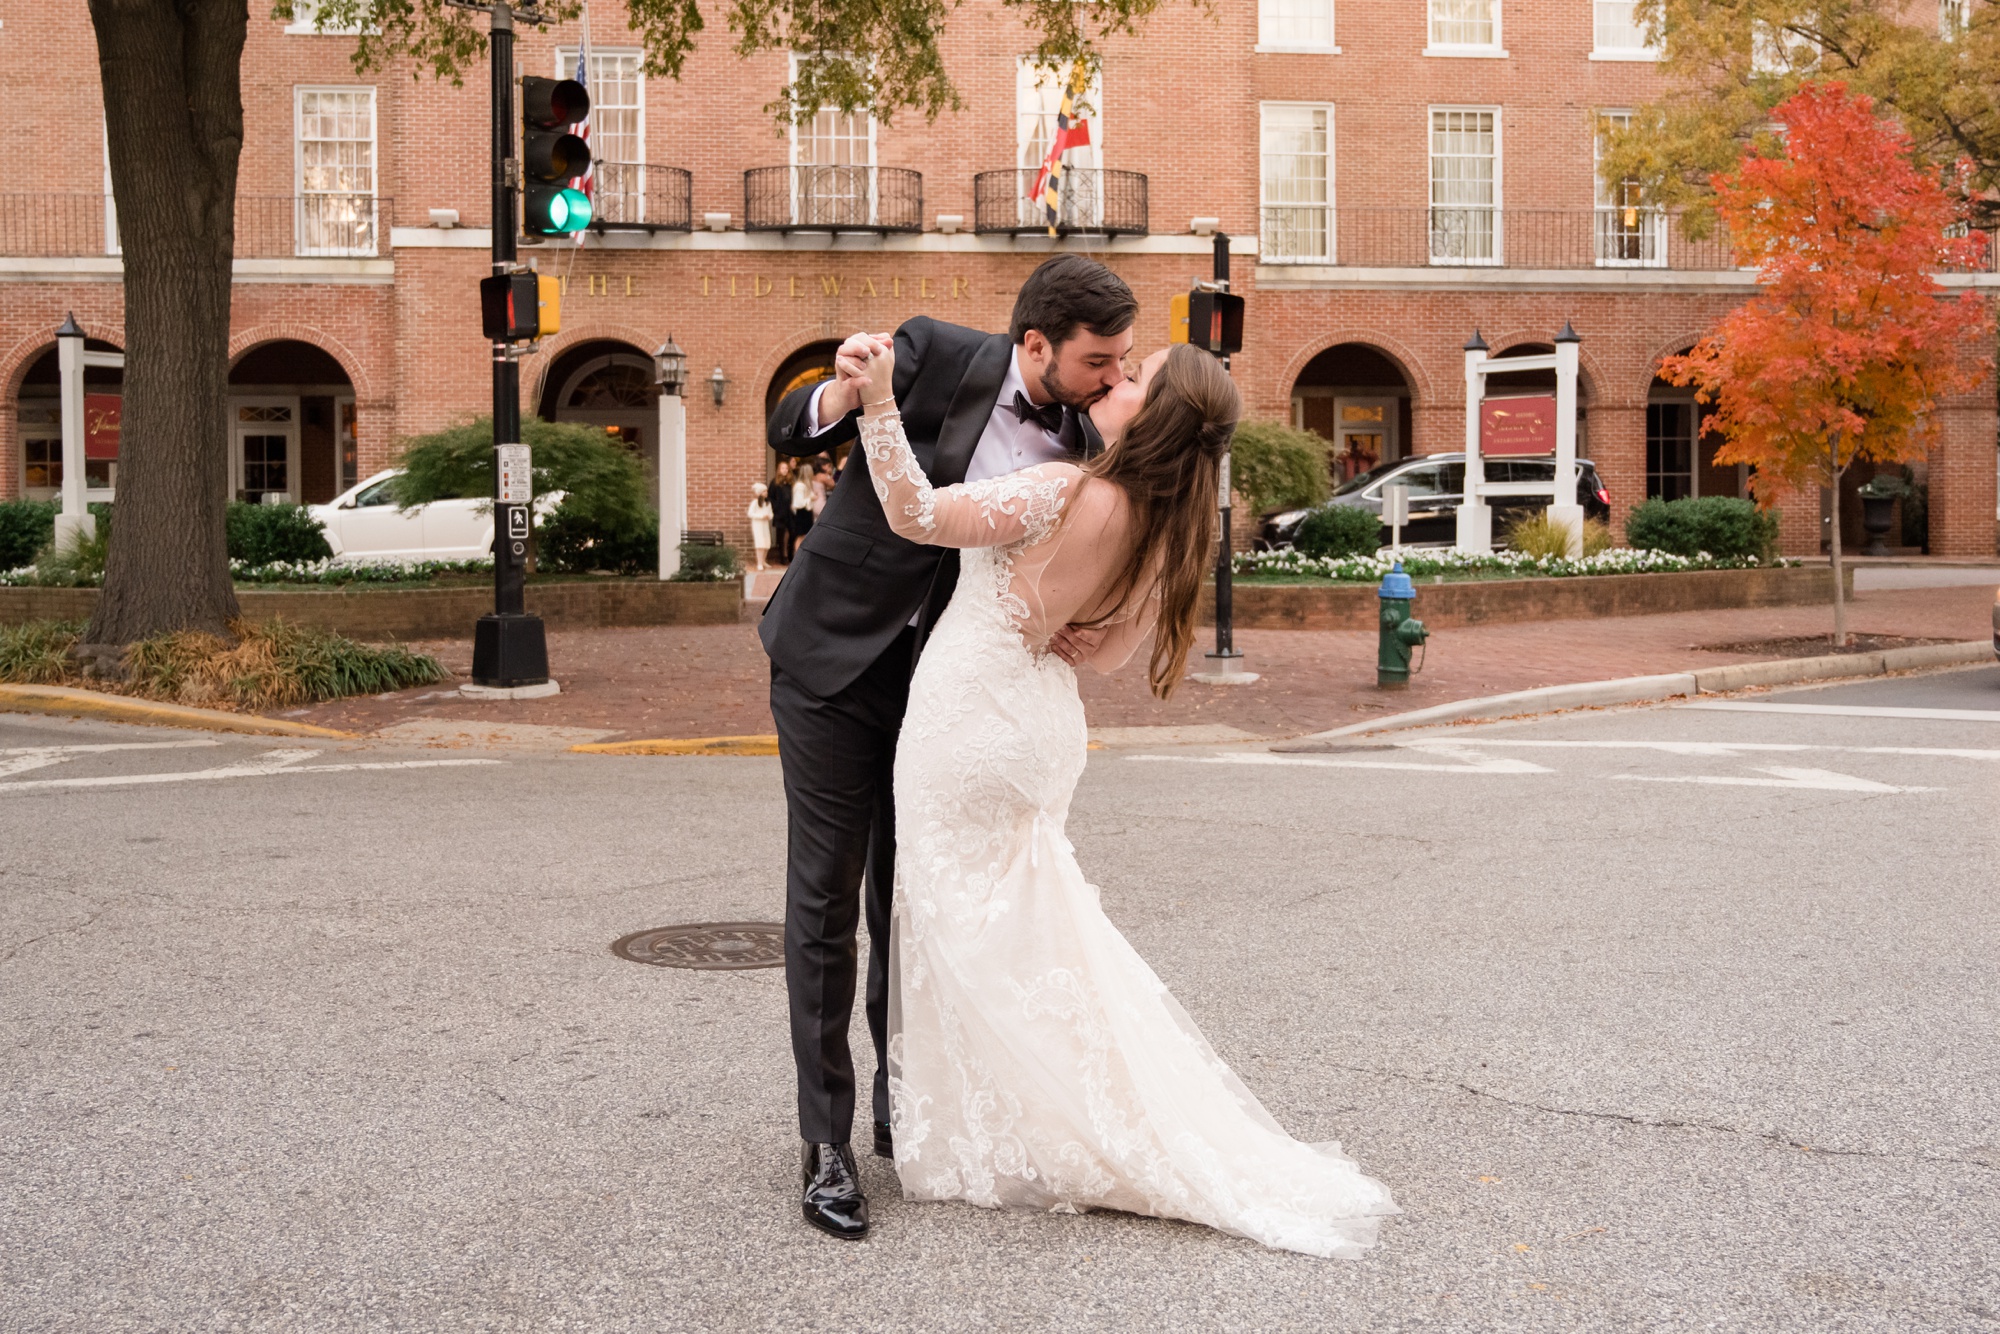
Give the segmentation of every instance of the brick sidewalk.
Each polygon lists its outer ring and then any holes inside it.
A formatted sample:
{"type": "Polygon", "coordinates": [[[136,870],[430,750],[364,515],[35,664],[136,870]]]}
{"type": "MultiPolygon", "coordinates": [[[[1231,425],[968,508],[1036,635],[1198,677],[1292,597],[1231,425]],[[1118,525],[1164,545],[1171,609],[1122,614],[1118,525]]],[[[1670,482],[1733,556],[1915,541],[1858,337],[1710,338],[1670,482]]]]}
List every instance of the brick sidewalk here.
{"type": "MultiPolygon", "coordinates": [[[[1263,678],[1250,686],[1210,687],[1185,682],[1170,702],[1154,701],[1145,689],[1143,662],[1106,679],[1086,670],[1081,686],[1092,727],[1224,724],[1266,737],[1295,735],[1451,700],[1549,685],[1686,670],[1749,660],[1766,655],[1704,652],[1697,645],[1829,633],[1830,607],[1737,610],[1462,628],[1433,635],[1424,668],[1407,691],[1387,694],[1374,688],[1375,639],[1371,632],[1247,631],[1236,636],[1249,668],[1263,678]]],[[[365,732],[409,721],[454,720],[602,729],[621,738],[767,734],[773,730],[767,705],[768,667],[752,625],[550,632],[550,661],[564,693],[545,700],[475,703],[437,687],[327,704],[284,715],[323,725],[365,732]]],[[[1865,591],[1850,604],[1851,631],[1960,641],[1989,637],[1992,588],[1968,587],[1865,591]]],[[[460,678],[470,671],[470,641],[421,643],[460,678]]],[[[1212,646],[1212,631],[1204,631],[1197,650],[1212,646]]]]}

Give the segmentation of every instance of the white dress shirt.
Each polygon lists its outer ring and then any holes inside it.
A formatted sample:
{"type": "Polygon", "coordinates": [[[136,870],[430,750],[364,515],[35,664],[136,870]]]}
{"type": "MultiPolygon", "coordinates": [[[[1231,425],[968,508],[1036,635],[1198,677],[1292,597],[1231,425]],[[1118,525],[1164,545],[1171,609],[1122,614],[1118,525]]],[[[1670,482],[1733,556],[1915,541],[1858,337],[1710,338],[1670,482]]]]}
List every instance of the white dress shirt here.
{"type": "MultiPolygon", "coordinates": [[[[1038,420],[1017,418],[1012,407],[1016,392],[1026,393],[1026,383],[1019,366],[1020,348],[1017,344],[1010,359],[1008,369],[963,480],[975,482],[1006,475],[1035,465],[1067,458],[1067,452],[1056,435],[1046,430],[1038,420]]],[[[816,388],[807,408],[811,420],[817,422],[820,397],[827,385],[816,388]]],[[[812,433],[817,435],[831,429],[831,424],[812,433]]]]}

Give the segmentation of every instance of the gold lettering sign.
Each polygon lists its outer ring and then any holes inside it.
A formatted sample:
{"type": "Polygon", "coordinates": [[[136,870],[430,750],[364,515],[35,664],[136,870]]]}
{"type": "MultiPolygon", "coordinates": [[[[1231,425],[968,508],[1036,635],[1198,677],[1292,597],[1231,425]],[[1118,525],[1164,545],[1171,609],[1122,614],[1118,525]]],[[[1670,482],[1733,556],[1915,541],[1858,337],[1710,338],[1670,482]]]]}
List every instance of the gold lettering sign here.
{"type": "MultiPolygon", "coordinates": [[[[874,299],[886,295],[902,299],[906,281],[914,286],[911,295],[921,299],[955,301],[972,299],[972,279],[962,276],[941,277],[928,275],[876,277],[821,273],[809,275],[785,274],[785,294],[791,298],[858,296],[874,299]]],[[[763,274],[697,275],[701,297],[764,297],[777,292],[776,278],[763,274]]],[[[633,279],[625,276],[625,295],[638,295],[633,279]]],[[[592,277],[594,293],[599,279],[592,277]]]]}

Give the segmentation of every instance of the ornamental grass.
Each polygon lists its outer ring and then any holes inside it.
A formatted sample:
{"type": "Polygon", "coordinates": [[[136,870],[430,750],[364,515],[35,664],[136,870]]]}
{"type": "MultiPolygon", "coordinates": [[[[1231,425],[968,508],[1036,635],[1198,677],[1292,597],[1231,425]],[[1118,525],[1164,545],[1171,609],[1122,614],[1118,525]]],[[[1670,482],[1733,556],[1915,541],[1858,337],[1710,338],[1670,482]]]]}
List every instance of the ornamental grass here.
{"type": "Polygon", "coordinates": [[[441,681],[448,675],[435,659],[397,646],[363,645],[334,632],[273,621],[258,623],[234,621],[229,638],[193,631],[175,632],[132,644],[124,657],[125,681],[114,684],[87,678],[68,652],[84,628],[80,623],[47,621],[0,628],[0,680],[15,683],[89,686],[151,699],[198,706],[264,710],[297,706],[353,695],[397,690],[441,681]]]}

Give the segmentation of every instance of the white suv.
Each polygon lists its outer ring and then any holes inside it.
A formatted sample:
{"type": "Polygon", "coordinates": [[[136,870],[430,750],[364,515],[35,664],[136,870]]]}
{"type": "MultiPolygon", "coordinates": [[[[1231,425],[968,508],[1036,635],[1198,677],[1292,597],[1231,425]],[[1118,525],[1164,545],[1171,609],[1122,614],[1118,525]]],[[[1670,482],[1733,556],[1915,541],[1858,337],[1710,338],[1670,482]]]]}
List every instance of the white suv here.
{"type": "MultiPolygon", "coordinates": [[[[443,499],[401,510],[395,505],[394,484],[402,470],[387,470],[371,476],[327,504],[308,506],[309,513],[323,525],[326,539],[336,559],[351,561],[460,561],[490,557],[494,532],[490,497],[443,499]]],[[[563,498],[562,491],[535,496],[533,510],[538,525],[563,498]]]]}

